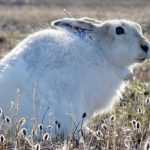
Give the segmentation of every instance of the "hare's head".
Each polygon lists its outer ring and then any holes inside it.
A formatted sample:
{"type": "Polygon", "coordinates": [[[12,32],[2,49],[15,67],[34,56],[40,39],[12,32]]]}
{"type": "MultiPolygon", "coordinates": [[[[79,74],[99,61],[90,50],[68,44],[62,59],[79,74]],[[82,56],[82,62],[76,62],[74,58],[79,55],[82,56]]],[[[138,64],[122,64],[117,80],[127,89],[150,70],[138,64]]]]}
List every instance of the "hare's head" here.
{"type": "Polygon", "coordinates": [[[93,19],[87,18],[75,19],[67,18],[63,18],[65,19],[58,20],[53,22],[53,25],[59,28],[63,28],[70,32],[75,33],[83,39],[88,36],[89,40],[94,40],[100,48],[100,49],[105,57],[111,64],[116,66],[117,67],[122,68],[130,65],[134,63],[137,63],[142,62],[149,57],[150,57],[150,44],[148,40],[143,36],[141,26],[138,24],[134,22],[126,20],[112,20],[101,22],[93,19]]]}
{"type": "Polygon", "coordinates": [[[97,37],[101,47],[102,47],[102,51],[107,60],[108,60],[113,64],[118,67],[125,67],[135,63],[143,62],[148,56],[150,52],[150,44],[148,40],[143,36],[141,27],[140,26],[140,25],[134,22],[125,20],[113,20],[111,21],[107,21],[102,23],[98,29],[99,34],[100,33],[97,37]]]}

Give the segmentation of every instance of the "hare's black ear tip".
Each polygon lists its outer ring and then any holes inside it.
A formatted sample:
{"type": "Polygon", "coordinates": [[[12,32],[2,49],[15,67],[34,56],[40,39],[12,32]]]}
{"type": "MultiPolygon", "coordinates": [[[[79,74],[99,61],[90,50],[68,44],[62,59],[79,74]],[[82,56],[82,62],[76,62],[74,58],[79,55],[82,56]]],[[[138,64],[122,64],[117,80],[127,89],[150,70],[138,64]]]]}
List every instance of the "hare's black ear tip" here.
{"type": "Polygon", "coordinates": [[[52,24],[54,26],[56,26],[60,24],[60,21],[53,21],[52,24]]]}
{"type": "Polygon", "coordinates": [[[60,24],[60,21],[57,21],[53,24],[58,25],[60,24]]]}

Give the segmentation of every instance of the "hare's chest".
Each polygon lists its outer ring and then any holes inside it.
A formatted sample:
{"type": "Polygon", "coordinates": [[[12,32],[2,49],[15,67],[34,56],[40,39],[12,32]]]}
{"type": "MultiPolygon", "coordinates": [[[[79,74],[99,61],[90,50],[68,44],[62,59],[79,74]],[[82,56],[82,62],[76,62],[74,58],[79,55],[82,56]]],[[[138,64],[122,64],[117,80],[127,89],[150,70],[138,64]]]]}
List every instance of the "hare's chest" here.
{"type": "Polygon", "coordinates": [[[91,112],[95,112],[93,111],[98,110],[102,108],[106,108],[112,101],[114,96],[116,96],[118,90],[119,90],[122,83],[121,79],[119,78],[117,74],[113,69],[109,68],[103,66],[102,68],[96,70],[96,67],[95,69],[91,69],[86,75],[84,87],[85,93],[84,91],[85,97],[85,102],[86,100],[85,107],[91,112]],[[90,102],[90,106],[89,104],[90,102]]]}

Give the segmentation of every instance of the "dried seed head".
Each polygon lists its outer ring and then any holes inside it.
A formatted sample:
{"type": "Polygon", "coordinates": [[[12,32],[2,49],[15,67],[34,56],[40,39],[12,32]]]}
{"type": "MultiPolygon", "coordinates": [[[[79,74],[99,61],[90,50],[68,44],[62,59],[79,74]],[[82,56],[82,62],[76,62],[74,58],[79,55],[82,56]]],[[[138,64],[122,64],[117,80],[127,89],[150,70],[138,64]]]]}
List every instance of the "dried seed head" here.
{"type": "Polygon", "coordinates": [[[28,135],[27,134],[27,130],[24,128],[23,127],[20,131],[20,133],[24,136],[28,135]]]}
{"type": "Polygon", "coordinates": [[[5,117],[5,121],[8,125],[9,124],[11,123],[11,119],[7,116],[5,117]]]}
{"type": "Polygon", "coordinates": [[[112,115],[110,118],[110,121],[114,121],[115,119],[116,118],[112,115]]]}
{"type": "Polygon", "coordinates": [[[85,111],[82,115],[82,118],[85,118],[87,115],[85,111]]]}
{"type": "Polygon", "coordinates": [[[25,121],[26,122],[25,118],[21,118],[19,121],[19,123],[21,126],[24,125],[25,121]]]}
{"type": "Polygon", "coordinates": [[[31,134],[33,136],[35,136],[35,131],[36,130],[32,129],[31,134]]]}
{"type": "Polygon", "coordinates": [[[136,124],[136,120],[132,120],[132,125],[135,126],[136,124]]]}
{"type": "Polygon", "coordinates": [[[103,135],[101,131],[102,130],[99,130],[96,132],[97,136],[102,137],[103,137],[103,135]]]}
{"type": "Polygon", "coordinates": [[[0,116],[2,116],[3,112],[1,107],[0,110],[0,116]]]}
{"type": "Polygon", "coordinates": [[[35,145],[35,150],[40,150],[40,144],[39,143],[35,145]]]}
{"type": "Polygon", "coordinates": [[[59,129],[61,125],[60,124],[59,122],[58,124],[58,129],[59,129]]]}
{"type": "Polygon", "coordinates": [[[146,150],[150,150],[150,143],[146,143],[146,150]]]}
{"type": "Polygon", "coordinates": [[[145,144],[145,150],[150,150],[150,139],[148,139],[145,144]]]}
{"type": "Polygon", "coordinates": [[[32,128],[31,135],[34,136],[36,135],[36,131],[33,129],[32,128]]]}
{"type": "Polygon", "coordinates": [[[141,126],[140,122],[138,120],[136,123],[136,127],[138,130],[141,126]]]}
{"type": "Polygon", "coordinates": [[[46,132],[43,136],[43,140],[45,141],[49,140],[49,134],[47,133],[46,132]]]}
{"type": "Polygon", "coordinates": [[[122,107],[126,107],[127,105],[127,100],[121,99],[120,100],[120,106],[122,107]]]}
{"type": "Polygon", "coordinates": [[[0,135],[0,143],[2,143],[6,140],[4,136],[5,135],[0,135]]]}
{"type": "Polygon", "coordinates": [[[43,129],[43,125],[41,124],[39,124],[38,127],[41,132],[43,129]]]}
{"type": "Polygon", "coordinates": [[[144,104],[145,107],[148,108],[150,107],[150,97],[147,97],[144,104]]]}
{"type": "Polygon", "coordinates": [[[107,129],[107,125],[106,124],[102,124],[101,126],[103,130],[104,128],[105,132],[107,129]]]}
{"type": "Polygon", "coordinates": [[[138,107],[137,112],[141,114],[142,112],[141,108],[139,108],[138,107]]]}
{"type": "Polygon", "coordinates": [[[148,98],[150,97],[146,98],[146,103],[149,104],[150,102],[150,98],[148,98]]]}

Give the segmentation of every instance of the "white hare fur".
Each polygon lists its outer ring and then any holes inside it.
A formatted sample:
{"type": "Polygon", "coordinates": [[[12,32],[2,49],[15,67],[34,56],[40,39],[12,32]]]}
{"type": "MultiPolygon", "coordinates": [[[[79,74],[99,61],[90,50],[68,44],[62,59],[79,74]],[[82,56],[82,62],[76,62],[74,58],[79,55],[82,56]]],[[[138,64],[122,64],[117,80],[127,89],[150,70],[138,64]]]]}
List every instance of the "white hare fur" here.
{"type": "MultiPolygon", "coordinates": [[[[0,61],[0,104],[5,114],[9,114],[11,112],[10,107],[10,102],[16,100],[16,90],[18,87],[21,91],[19,101],[19,116],[31,118],[33,117],[33,102],[32,98],[34,85],[35,87],[35,95],[34,104],[36,117],[41,121],[45,111],[49,106],[49,112],[51,112],[54,120],[60,122],[62,128],[64,128],[65,132],[70,131],[72,118],[65,113],[73,114],[76,118],[76,122],[80,121],[83,113],[87,112],[87,118],[91,117],[95,111],[102,110],[112,103],[113,98],[115,97],[122,84],[124,79],[127,79],[130,74],[130,67],[134,64],[143,61],[150,56],[150,54],[143,51],[140,45],[146,45],[150,48],[150,43],[142,34],[141,27],[137,23],[125,20],[113,20],[101,22],[91,20],[87,18],[75,19],[66,18],[53,22],[55,29],[48,29],[40,31],[29,36],[0,61]],[[73,32],[79,32],[74,27],[76,26],[88,29],[84,38],[82,38],[73,32]],[[115,31],[117,26],[124,28],[125,34],[117,35],[115,31]]],[[[50,120],[47,114],[44,120],[50,120]]]]}

